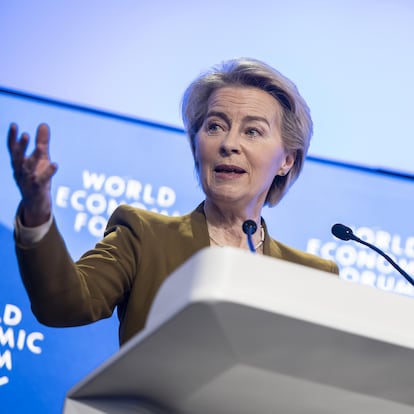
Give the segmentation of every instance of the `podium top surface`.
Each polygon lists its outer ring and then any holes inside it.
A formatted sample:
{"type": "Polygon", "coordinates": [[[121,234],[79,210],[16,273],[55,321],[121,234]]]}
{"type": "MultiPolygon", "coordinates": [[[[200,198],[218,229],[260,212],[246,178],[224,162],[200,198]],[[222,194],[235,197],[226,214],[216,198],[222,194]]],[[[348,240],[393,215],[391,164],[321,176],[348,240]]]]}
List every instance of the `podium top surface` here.
{"type": "Polygon", "coordinates": [[[256,255],[234,248],[210,248],[201,251],[174,272],[166,281],[155,298],[145,329],[121,348],[119,352],[67,394],[69,400],[97,399],[118,398],[154,404],[155,412],[188,414],[221,413],[324,413],[337,414],[350,412],[406,414],[414,411],[414,331],[409,329],[414,307],[414,301],[410,298],[343,281],[331,274],[288,262],[256,255]]]}
{"type": "Polygon", "coordinates": [[[345,281],[332,274],[286,261],[252,254],[239,249],[214,247],[206,249],[200,252],[173,273],[160,289],[154,301],[143,336],[157,327],[177,312],[192,303],[217,301],[234,303],[305,320],[403,346],[414,348],[414,331],[406,328],[411,326],[414,309],[414,299],[366,286],[345,281]]]}

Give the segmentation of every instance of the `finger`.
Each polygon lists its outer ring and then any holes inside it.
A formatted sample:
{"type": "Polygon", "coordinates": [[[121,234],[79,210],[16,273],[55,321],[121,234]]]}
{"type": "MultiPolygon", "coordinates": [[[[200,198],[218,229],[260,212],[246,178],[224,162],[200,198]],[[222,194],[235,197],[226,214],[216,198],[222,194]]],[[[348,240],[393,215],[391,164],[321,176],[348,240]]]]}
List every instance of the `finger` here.
{"type": "Polygon", "coordinates": [[[55,174],[58,168],[57,164],[56,163],[52,163],[47,166],[47,167],[40,178],[40,183],[43,184],[44,184],[51,180],[51,179],[55,174]]]}
{"type": "Polygon", "coordinates": [[[23,163],[26,150],[28,146],[29,140],[29,136],[24,132],[18,141],[17,136],[18,129],[16,124],[12,124],[9,130],[8,139],[8,148],[10,153],[12,165],[14,169],[23,163]]]}
{"type": "MultiPolygon", "coordinates": [[[[50,131],[48,125],[44,124],[40,124],[38,128],[36,133],[35,144],[35,148],[33,152],[30,157],[26,160],[27,168],[31,170],[35,170],[40,162],[48,161],[46,163],[50,163],[49,149],[50,135],[50,131]]],[[[47,176],[47,172],[45,172],[47,176]]]]}
{"type": "Polygon", "coordinates": [[[16,144],[18,129],[16,124],[14,123],[12,123],[9,128],[8,135],[7,143],[8,149],[11,155],[16,144]]]}
{"type": "Polygon", "coordinates": [[[36,152],[40,152],[40,156],[49,156],[50,131],[48,125],[44,123],[43,123],[39,125],[39,126],[36,133],[35,144],[35,150],[36,152]]]}

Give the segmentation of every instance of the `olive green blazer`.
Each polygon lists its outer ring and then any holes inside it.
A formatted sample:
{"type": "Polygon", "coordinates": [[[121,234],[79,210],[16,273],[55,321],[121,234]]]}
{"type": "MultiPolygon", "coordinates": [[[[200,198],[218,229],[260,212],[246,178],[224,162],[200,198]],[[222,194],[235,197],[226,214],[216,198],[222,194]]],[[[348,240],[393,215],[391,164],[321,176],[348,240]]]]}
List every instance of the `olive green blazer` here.
{"type": "MultiPolygon", "coordinates": [[[[203,204],[192,212],[180,217],[171,217],[123,205],[118,207],[109,219],[104,238],[91,250],[87,252],[77,261],[73,263],[55,222],[42,240],[30,246],[25,246],[16,241],[16,251],[21,275],[30,299],[33,312],[39,321],[45,325],[58,327],[83,325],[111,316],[116,306],[120,323],[119,330],[119,340],[122,345],[143,328],[154,297],[163,281],[178,267],[198,251],[210,245],[203,204]]],[[[265,238],[263,249],[264,254],[333,273],[338,274],[338,268],[335,263],[284,245],[270,238],[264,222],[265,238]]]]}

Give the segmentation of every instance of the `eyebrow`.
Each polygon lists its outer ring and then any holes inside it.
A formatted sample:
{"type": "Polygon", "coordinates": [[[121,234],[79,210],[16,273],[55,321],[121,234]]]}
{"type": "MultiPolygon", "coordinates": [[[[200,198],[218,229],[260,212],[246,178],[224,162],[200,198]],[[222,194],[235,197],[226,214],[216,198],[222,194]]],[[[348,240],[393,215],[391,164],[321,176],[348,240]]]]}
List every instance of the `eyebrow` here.
{"type": "MultiPolygon", "coordinates": [[[[227,124],[231,125],[231,121],[229,117],[228,117],[226,113],[219,111],[211,111],[207,113],[206,118],[213,117],[215,116],[223,119],[227,124]]],[[[252,121],[257,121],[262,122],[269,126],[270,128],[270,124],[268,120],[264,117],[251,115],[248,115],[243,118],[243,121],[251,122],[252,121]]]]}
{"type": "Polygon", "coordinates": [[[262,122],[266,124],[270,127],[270,124],[267,118],[259,116],[246,116],[243,120],[250,122],[251,121],[257,121],[262,122]]]}
{"type": "Polygon", "coordinates": [[[209,111],[206,115],[206,119],[210,117],[217,117],[223,119],[228,125],[232,125],[231,124],[230,118],[223,112],[219,111],[209,111]]]}

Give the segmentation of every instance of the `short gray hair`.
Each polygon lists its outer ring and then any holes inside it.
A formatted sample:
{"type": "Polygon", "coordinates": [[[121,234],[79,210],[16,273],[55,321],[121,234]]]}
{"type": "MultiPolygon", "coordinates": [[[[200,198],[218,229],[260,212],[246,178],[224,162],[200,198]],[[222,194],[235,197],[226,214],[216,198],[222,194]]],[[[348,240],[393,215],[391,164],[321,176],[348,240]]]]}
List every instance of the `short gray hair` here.
{"type": "Polygon", "coordinates": [[[185,128],[189,138],[193,155],[195,151],[195,138],[205,119],[208,107],[208,99],[214,91],[227,86],[238,86],[255,87],[268,93],[278,101],[282,109],[281,132],[284,149],[295,157],[294,164],[287,175],[275,177],[267,195],[265,203],[270,206],[276,205],[286,193],[290,187],[297,178],[302,170],[313,132],[313,125],[309,108],[294,83],[272,67],[261,61],[249,58],[240,58],[225,61],[202,74],[189,85],[184,94],[182,102],[182,115],[185,128]]]}

